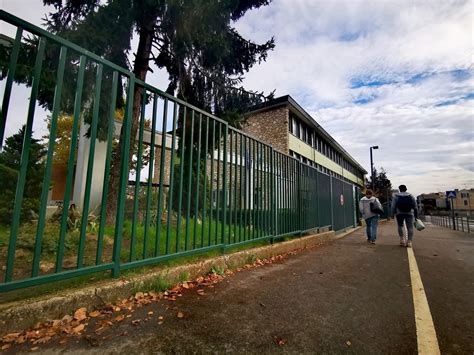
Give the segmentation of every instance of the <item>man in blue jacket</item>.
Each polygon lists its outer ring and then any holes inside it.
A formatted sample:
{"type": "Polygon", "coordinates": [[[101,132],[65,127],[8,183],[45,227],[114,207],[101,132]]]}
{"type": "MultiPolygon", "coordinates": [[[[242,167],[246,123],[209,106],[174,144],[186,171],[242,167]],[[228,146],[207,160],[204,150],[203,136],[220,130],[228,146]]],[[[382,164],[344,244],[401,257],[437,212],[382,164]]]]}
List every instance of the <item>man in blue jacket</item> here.
{"type": "Polygon", "coordinates": [[[400,192],[395,194],[393,198],[391,207],[392,213],[396,218],[398,228],[398,232],[400,239],[400,246],[412,247],[413,236],[414,228],[414,222],[415,218],[418,218],[418,212],[415,198],[411,194],[407,192],[407,187],[404,185],[400,185],[399,188],[400,192]],[[403,227],[405,223],[407,229],[408,235],[408,240],[405,240],[404,236],[404,232],[403,227]]]}

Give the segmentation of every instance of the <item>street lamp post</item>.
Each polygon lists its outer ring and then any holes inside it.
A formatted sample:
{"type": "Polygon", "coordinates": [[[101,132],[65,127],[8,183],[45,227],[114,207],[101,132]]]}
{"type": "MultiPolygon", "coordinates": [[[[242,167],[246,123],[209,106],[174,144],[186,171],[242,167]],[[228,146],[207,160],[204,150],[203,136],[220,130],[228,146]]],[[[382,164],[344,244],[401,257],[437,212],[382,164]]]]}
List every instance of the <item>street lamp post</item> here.
{"type": "Polygon", "coordinates": [[[379,149],[379,147],[377,146],[371,146],[370,149],[370,155],[371,173],[371,187],[373,191],[374,189],[374,174],[373,159],[373,155],[372,150],[379,149]]]}

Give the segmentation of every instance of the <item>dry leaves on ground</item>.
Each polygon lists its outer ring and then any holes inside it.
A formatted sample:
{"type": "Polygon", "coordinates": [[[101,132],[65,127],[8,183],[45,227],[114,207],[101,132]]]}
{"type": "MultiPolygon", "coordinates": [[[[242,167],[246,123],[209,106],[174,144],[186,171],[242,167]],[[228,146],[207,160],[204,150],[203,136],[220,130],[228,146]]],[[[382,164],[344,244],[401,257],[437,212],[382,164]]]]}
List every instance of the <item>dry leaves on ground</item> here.
{"type": "MultiPolygon", "coordinates": [[[[0,350],[8,350],[14,344],[22,344],[28,341],[33,345],[46,343],[56,336],[63,336],[59,343],[63,344],[67,342],[67,336],[79,336],[86,330],[87,320],[91,318],[105,317],[114,313],[122,311],[133,313],[135,308],[155,302],[161,299],[172,301],[176,301],[178,297],[181,297],[184,290],[197,289],[196,293],[201,296],[206,294],[204,288],[212,288],[226,277],[235,274],[230,270],[226,270],[223,275],[211,273],[204,277],[202,275],[193,281],[185,281],[162,293],[153,291],[145,292],[138,292],[134,295],[128,298],[122,300],[116,304],[108,304],[98,310],[94,310],[88,314],[86,308],[82,307],[76,310],[73,315],[66,315],[61,319],[40,323],[32,329],[25,330],[21,332],[11,333],[0,338],[0,350]]],[[[283,259],[290,255],[296,255],[300,250],[298,250],[264,259],[258,259],[252,264],[248,264],[243,267],[246,269],[263,266],[283,259]]],[[[126,318],[130,318],[132,315],[121,314],[109,320],[106,319],[97,321],[94,333],[99,334],[109,327],[113,325],[112,321],[117,322],[121,322],[126,318]]],[[[287,341],[281,338],[275,337],[275,341],[279,346],[283,346],[287,341]]],[[[134,325],[139,325],[141,321],[139,318],[130,323],[134,325]]],[[[177,318],[184,318],[185,316],[183,312],[177,312],[177,318]]],[[[159,324],[163,324],[163,316],[158,316],[159,324]]],[[[31,351],[38,350],[37,346],[30,349],[31,351]]],[[[148,316],[153,315],[153,312],[148,312],[148,316]]],[[[239,268],[235,270],[240,272],[243,268],[239,268]]],[[[345,343],[350,346],[350,340],[345,343]]],[[[126,335],[129,333],[125,332],[121,335],[126,335]]]]}

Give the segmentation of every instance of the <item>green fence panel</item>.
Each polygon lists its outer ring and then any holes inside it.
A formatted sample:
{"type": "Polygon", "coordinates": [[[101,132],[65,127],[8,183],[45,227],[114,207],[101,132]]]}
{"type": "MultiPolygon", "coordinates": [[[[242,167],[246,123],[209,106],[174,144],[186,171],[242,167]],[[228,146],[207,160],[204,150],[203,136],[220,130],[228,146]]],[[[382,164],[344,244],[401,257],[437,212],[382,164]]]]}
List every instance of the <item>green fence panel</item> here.
{"type": "Polygon", "coordinates": [[[0,20],[16,26],[16,36],[8,46],[8,66],[0,120],[0,147],[10,118],[7,114],[17,67],[28,64],[31,68],[30,101],[25,119],[26,127],[8,235],[3,237],[7,246],[5,256],[0,262],[5,271],[0,280],[0,292],[106,271],[117,277],[123,270],[154,264],[180,257],[198,254],[260,240],[272,240],[284,236],[295,236],[322,228],[343,229],[354,225],[356,202],[353,185],[330,176],[288,155],[275,151],[273,147],[233,127],[215,116],[166,93],[136,78],[134,74],[76,45],[0,10],[0,20]],[[54,99],[46,151],[45,168],[42,178],[44,188],[39,197],[38,220],[30,232],[22,214],[33,125],[39,119],[35,113],[45,57],[57,65],[47,69],[56,79],[54,99]],[[52,219],[47,212],[52,206],[49,200],[49,188],[55,172],[56,136],[58,119],[64,114],[71,118],[70,140],[67,149],[62,197],[52,219]],[[29,242],[30,258],[26,266],[17,262],[14,255],[29,242]],[[27,48],[36,52],[35,63],[24,63],[22,53],[27,48]],[[28,47],[23,38],[32,35],[38,39],[36,47],[28,47]],[[111,175],[119,180],[112,196],[111,175]],[[84,180],[81,196],[75,196],[80,183],[78,177],[84,180]],[[81,149],[87,150],[80,166],[78,157],[81,149]],[[113,166],[113,157],[119,155],[119,166],[113,166]],[[87,131],[87,139],[79,132],[80,128],[87,131]],[[109,209],[116,210],[115,216],[108,216],[109,209]]]}

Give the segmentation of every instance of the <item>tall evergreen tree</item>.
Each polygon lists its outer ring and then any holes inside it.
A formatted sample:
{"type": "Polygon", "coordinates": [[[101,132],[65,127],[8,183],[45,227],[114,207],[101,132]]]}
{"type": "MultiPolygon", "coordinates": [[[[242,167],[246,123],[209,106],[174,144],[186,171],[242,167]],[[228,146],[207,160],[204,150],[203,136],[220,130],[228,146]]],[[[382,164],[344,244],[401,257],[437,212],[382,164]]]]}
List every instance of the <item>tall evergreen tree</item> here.
{"type": "Polygon", "coordinates": [[[379,173],[374,167],[374,183],[372,186],[372,182],[368,180],[366,183],[367,188],[373,189],[374,192],[381,202],[381,203],[385,203],[389,201],[391,197],[392,184],[391,183],[387,176],[387,172],[382,166],[379,173]]]}
{"type": "MultiPolygon", "coordinates": [[[[273,38],[263,44],[257,44],[244,38],[232,27],[232,23],[240,18],[249,10],[270,4],[270,0],[128,0],[110,0],[103,4],[98,0],[43,0],[44,4],[53,5],[56,11],[47,18],[48,29],[122,66],[128,67],[138,79],[145,81],[151,63],[168,71],[170,79],[170,83],[166,91],[179,97],[192,104],[219,115],[225,119],[232,120],[231,124],[237,125],[244,107],[256,98],[250,95],[243,99],[233,87],[242,81],[242,75],[250,69],[254,64],[266,59],[267,52],[275,47],[273,38]],[[130,44],[134,30],[138,36],[138,45],[133,64],[129,64],[128,59],[130,44]]],[[[108,216],[110,222],[115,216],[115,205],[119,176],[120,156],[116,154],[111,168],[108,216]]],[[[142,93],[142,87],[136,86],[134,95],[132,129],[131,134],[133,147],[138,126],[142,93]]],[[[132,163],[133,148],[127,161],[132,163]]]]}
{"type": "MultiPolygon", "coordinates": [[[[25,125],[17,133],[5,139],[5,144],[0,154],[0,223],[10,224],[12,216],[15,200],[16,184],[20,167],[21,156],[23,147],[23,141],[25,133],[25,125]]],[[[21,220],[24,221],[28,219],[30,211],[37,213],[39,209],[40,196],[43,186],[43,177],[45,166],[44,158],[46,154],[44,147],[38,139],[31,139],[30,144],[25,187],[21,212],[21,220]]]]}

